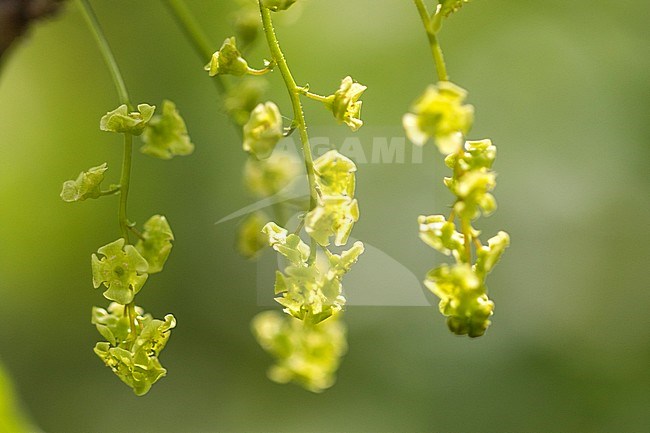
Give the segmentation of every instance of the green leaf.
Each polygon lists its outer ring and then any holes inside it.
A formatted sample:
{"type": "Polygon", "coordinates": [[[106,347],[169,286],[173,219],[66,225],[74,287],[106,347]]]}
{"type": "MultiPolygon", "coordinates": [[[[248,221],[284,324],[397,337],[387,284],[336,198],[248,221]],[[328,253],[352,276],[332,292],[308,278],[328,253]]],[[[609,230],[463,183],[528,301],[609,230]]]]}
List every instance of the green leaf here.
{"type": "Polygon", "coordinates": [[[104,173],[108,168],[106,163],[99,166],[91,168],[84,172],[80,173],[76,180],[69,180],[64,183],[60,196],[64,201],[69,202],[83,201],[89,198],[97,198],[102,195],[101,184],[104,179],[104,173]]]}
{"type": "Polygon", "coordinates": [[[157,273],[161,271],[171,251],[174,238],[172,231],[165,217],[160,215],[153,215],[144,225],[143,238],[138,241],[135,247],[142,257],[148,262],[148,274],[157,273]]]}
{"type": "Polygon", "coordinates": [[[135,112],[128,112],[128,107],[124,104],[103,116],[100,121],[100,128],[102,131],[122,133],[126,133],[134,135],[138,135],[142,134],[147,124],[152,117],[156,107],[146,104],[139,104],[135,112]]]}
{"type": "Polygon", "coordinates": [[[165,160],[173,158],[175,156],[183,156],[191,154],[194,150],[194,146],[191,142],[188,133],[185,122],[178,112],[174,103],[165,99],[162,104],[162,115],[153,116],[147,125],[142,135],[142,140],[144,144],[140,150],[142,153],[165,160]]]}
{"type": "Polygon", "coordinates": [[[92,255],[93,286],[98,289],[102,284],[108,289],[104,291],[104,296],[108,299],[123,305],[131,303],[134,297],[140,290],[148,278],[148,263],[132,245],[125,245],[125,240],[121,238],[98,249],[100,259],[96,254],[92,255]]]}

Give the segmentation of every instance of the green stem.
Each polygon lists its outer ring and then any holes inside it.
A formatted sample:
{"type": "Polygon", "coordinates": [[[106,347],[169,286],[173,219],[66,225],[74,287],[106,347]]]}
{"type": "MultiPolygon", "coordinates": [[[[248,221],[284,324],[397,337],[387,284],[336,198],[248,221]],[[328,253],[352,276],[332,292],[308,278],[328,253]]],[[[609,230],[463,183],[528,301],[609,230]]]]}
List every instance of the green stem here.
{"type": "Polygon", "coordinates": [[[121,189],[118,218],[122,236],[128,245],[129,242],[129,222],[127,216],[127,204],[130,182],[132,159],[133,136],[130,134],[124,134],[124,150],[121,175],[120,181],[121,189]]]}
{"type": "MultiPolygon", "coordinates": [[[[203,60],[204,64],[209,62],[214,51],[213,46],[203,29],[196,18],[187,6],[184,0],[165,0],[164,3],[170,11],[175,20],[191,43],[194,49],[203,60]]],[[[224,93],[228,90],[222,77],[216,77],[214,81],[220,93],[224,93]]]]}
{"type": "Polygon", "coordinates": [[[436,33],[432,27],[432,21],[423,0],[413,0],[418,10],[421,19],[425,28],[429,42],[436,67],[439,82],[440,81],[449,81],[449,78],[442,50],[436,35],[436,33]]]}
{"type": "MultiPolygon", "coordinates": [[[[312,152],[311,151],[305,118],[300,98],[301,90],[297,85],[288,66],[286,59],[281,49],[272,23],[271,12],[268,8],[264,7],[261,0],[258,0],[264,30],[266,37],[273,59],[280,71],[288,91],[290,99],[292,104],[296,126],[300,133],[302,147],[309,184],[310,192],[310,205],[309,210],[313,209],[317,206],[318,197],[312,152]]],[[[315,260],[316,248],[312,244],[310,259],[310,264],[315,260]]]]}
{"type": "Polygon", "coordinates": [[[101,27],[88,0],[78,0],[77,2],[84,17],[95,39],[99,49],[107,65],[112,77],[121,104],[125,104],[129,107],[129,111],[133,109],[123,78],[109,44],[105,37],[101,27]]]}

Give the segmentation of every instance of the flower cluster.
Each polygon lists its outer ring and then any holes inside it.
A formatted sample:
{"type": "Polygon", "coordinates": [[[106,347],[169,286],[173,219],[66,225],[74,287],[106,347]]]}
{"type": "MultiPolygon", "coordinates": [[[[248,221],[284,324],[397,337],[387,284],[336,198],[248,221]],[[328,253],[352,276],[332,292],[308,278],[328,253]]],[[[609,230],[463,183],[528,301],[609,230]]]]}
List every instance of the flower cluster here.
{"type": "MultiPolygon", "coordinates": [[[[496,185],[496,174],[492,169],[496,154],[496,148],[490,140],[465,141],[473,123],[474,107],[464,104],[467,95],[466,91],[448,80],[444,63],[440,54],[436,59],[440,81],[434,85],[430,85],[403,118],[403,124],[407,136],[416,145],[423,145],[432,137],[440,153],[445,155],[445,163],[452,171],[451,176],[444,178],[444,184],[456,198],[449,217],[441,215],[420,216],[418,220],[420,240],[438,251],[454,259],[454,265],[444,264],[430,271],[423,284],[440,299],[439,309],[446,318],[449,329],[456,334],[478,337],[484,334],[489,326],[495,305],[487,296],[486,277],[500,258],[510,241],[507,233],[501,231],[484,245],[480,240],[480,232],[472,226],[473,221],[482,216],[489,216],[496,208],[496,201],[492,193],[496,185]]],[[[436,36],[441,26],[442,20],[460,8],[467,1],[455,0],[441,0],[432,17],[420,12],[434,52],[441,52],[436,36]]]]}
{"type": "Polygon", "coordinates": [[[134,390],[135,394],[140,396],[146,394],[154,383],[167,373],[159,362],[158,356],[167,343],[172,329],[176,326],[176,321],[173,315],[169,314],[162,320],[153,319],[151,315],[145,314],[141,308],[135,307],[137,316],[134,321],[135,333],[131,329],[130,320],[125,306],[117,303],[111,303],[107,310],[97,307],[93,308],[91,321],[96,327],[98,331],[108,341],[96,343],[94,351],[97,355],[120,379],[134,390]]]}
{"type": "Polygon", "coordinates": [[[274,311],[265,311],[254,317],[251,325],[254,335],[262,347],[276,358],[276,364],[269,368],[267,373],[269,378],[278,383],[296,382],[308,390],[315,392],[321,392],[333,385],[335,381],[335,374],[347,349],[346,334],[346,328],[338,313],[326,321],[316,324],[306,324],[292,317],[284,315],[274,311]]]}
{"type": "Polygon", "coordinates": [[[297,234],[288,234],[287,230],[272,222],[263,227],[263,231],[268,237],[269,245],[289,261],[289,265],[281,272],[276,272],[275,295],[283,295],[275,300],[284,307],[284,311],[294,317],[309,323],[319,323],[342,309],[346,301],[342,294],[342,277],[348,272],[364,251],[364,247],[361,242],[357,242],[348,250],[343,252],[339,255],[327,252],[327,260],[319,261],[309,261],[311,250],[297,234]]]}

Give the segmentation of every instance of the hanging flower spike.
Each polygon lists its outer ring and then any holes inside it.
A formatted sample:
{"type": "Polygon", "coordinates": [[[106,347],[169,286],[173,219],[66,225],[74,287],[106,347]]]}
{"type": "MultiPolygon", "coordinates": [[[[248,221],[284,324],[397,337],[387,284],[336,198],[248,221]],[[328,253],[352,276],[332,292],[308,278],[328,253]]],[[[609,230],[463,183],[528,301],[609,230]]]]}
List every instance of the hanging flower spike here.
{"type": "Polygon", "coordinates": [[[346,76],[342,81],[339,89],[334,94],[327,97],[324,101],[326,105],[333,113],[335,117],[340,123],[344,123],[349,126],[352,131],[356,131],[364,124],[360,117],[362,103],[359,99],[367,87],[354,81],[350,76],[346,76]]]}
{"type": "Polygon", "coordinates": [[[494,303],[488,299],[485,287],[480,279],[472,269],[469,264],[463,263],[450,266],[444,265],[429,272],[425,281],[425,286],[440,298],[439,309],[443,315],[448,317],[447,322],[449,329],[457,335],[467,335],[471,337],[478,337],[484,334],[490,324],[489,318],[493,313],[494,303]]]}
{"type": "Polygon", "coordinates": [[[144,144],[140,149],[142,153],[165,160],[170,159],[175,156],[184,156],[193,153],[194,147],[190,140],[185,122],[178,112],[174,103],[164,99],[162,106],[162,115],[153,116],[147,125],[142,135],[142,140],[144,144]]]}
{"type": "Polygon", "coordinates": [[[121,238],[98,249],[98,253],[103,256],[100,260],[96,254],[92,255],[93,286],[98,289],[102,284],[108,289],[103,294],[108,299],[126,305],[132,302],[134,297],[140,290],[148,278],[148,263],[132,245],[125,245],[125,240],[121,238]]]}
{"type": "Polygon", "coordinates": [[[265,159],[270,156],[279,140],[283,137],[283,132],[282,117],[276,104],[272,102],[267,102],[264,104],[259,104],[252,112],[249,120],[243,128],[244,137],[243,144],[243,149],[258,159],[265,159]]]}
{"type": "Polygon", "coordinates": [[[303,168],[298,157],[291,153],[285,152],[273,152],[268,159],[258,160],[254,158],[250,158],[246,161],[244,169],[244,183],[249,192],[260,198],[269,197],[281,192],[285,188],[301,173],[303,168]]]}
{"type": "Polygon", "coordinates": [[[247,62],[242,56],[237,46],[235,37],[226,38],[220,49],[213,54],[210,63],[207,64],[204,69],[209,72],[209,76],[223,75],[228,74],[238,76],[242,76],[248,73],[249,69],[249,66],[247,62]]]}
{"type": "Polygon", "coordinates": [[[319,393],[332,386],[336,382],[335,374],[340,364],[342,356],[347,352],[346,333],[346,327],[337,314],[324,322],[314,325],[305,323],[274,311],[268,311],[257,314],[250,325],[254,335],[262,348],[275,358],[276,362],[268,371],[268,377],[275,382],[282,383],[295,382],[311,392],[319,393]]]}
{"type": "Polygon", "coordinates": [[[325,195],[343,195],[353,197],[355,189],[355,173],[357,168],[353,161],[335,150],[331,150],[326,153],[314,161],[314,168],[317,176],[316,180],[322,194],[325,195]]]}
{"type": "Polygon", "coordinates": [[[294,4],[298,0],[262,0],[262,5],[267,8],[273,11],[286,10],[294,4]]]}
{"type": "Polygon", "coordinates": [[[147,262],[149,267],[147,272],[150,274],[161,272],[166,261],[171,251],[174,238],[171,228],[165,217],[160,215],[153,215],[144,225],[144,230],[141,238],[135,246],[138,251],[147,262]]]}
{"type": "Polygon", "coordinates": [[[403,118],[403,126],[408,137],[415,145],[424,145],[432,136],[441,153],[447,155],[458,151],[463,143],[464,137],[469,131],[472,125],[474,111],[472,105],[462,105],[467,94],[465,90],[450,82],[442,81],[435,85],[429,86],[424,93],[415,103],[412,109],[413,113],[406,113],[403,118]]]}
{"type": "Polygon", "coordinates": [[[104,173],[108,168],[106,163],[99,166],[90,168],[86,171],[80,173],[76,180],[69,180],[64,183],[60,196],[64,201],[69,202],[83,201],[90,198],[94,199],[103,195],[100,186],[104,179],[104,173]]]}
{"type": "Polygon", "coordinates": [[[126,133],[134,135],[138,135],[142,134],[145,128],[152,117],[156,107],[146,104],[139,104],[137,107],[138,111],[128,113],[128,107],[124,104],[103,116],[100,121],[100,129],[107,132],[126,133]]]}

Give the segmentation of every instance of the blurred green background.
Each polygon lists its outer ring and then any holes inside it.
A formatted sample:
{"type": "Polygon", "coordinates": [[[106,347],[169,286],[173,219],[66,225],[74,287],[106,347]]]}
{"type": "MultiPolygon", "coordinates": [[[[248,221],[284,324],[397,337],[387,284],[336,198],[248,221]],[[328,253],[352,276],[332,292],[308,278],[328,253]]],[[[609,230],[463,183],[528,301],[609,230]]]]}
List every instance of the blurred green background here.
{"type": "MultiPolygon", "coordinates": [[[[145,398],[137,398],[91,352],[99,336],[90,322],[90,306],[107,304],[99,290],[92,290],[89,254],[118,236],[116,198],[69,205],[59,199],[60,184],[88,167],[109,162],[109,182],[119,177],[121,139],[98,131],[98,119],[118,103],[109,75],[74,2],[55,20],[38,26],[14,51],[0,77],[0,353],[26,411],[45,432],[538,432],[643,432],[650,426],[650,281],[648,274],[650,234],[650,37],[647,24],[650,2],[638,1],[474,1],[446,23],[441,39],[453,81],[468,89],[478,115],[472,138],[491,137],[498,147],[498,213],[478,224],[488,236],[502,228],[510,232],[513,244],[488,282],[496,307],[492,326],[484,338],[473,340],[450,335],[436,307],[349,307],[349,348],[334,388],[318,396],[291,385],[275,385],[264,376],[271,359],[258,347],[249,330],[249,320],[258,310],[255,265],[240,258],[233,249],[237,221],[214,225],[219,218],[253,201],[242,187],[240,171],[245,157],[236,133],[221,109],[221,100],[198,59],[160,2],[92,1],[120,63],[133,100],[159,104],[164,97],[177,102],[197,147],[193,156],[165,162],[135,154],[130,205],[130,218],[142,224],[153,212],[166,214],[178,239],[164,273],[152,277],[137,301],[158,318],[172,311],[180,323],[161,359],[169,373],[145,398]]],[[[399,131],[402,114],[435,77],[426,39],[412,2],[403,0],[304,0],[304,8],[277,20],[278,33],[297,80],[325,94],[349,74],[366,85],[363,118],[367,125],[399,131]]],[[[423,164],[360,164],[357,180],[362,216],[353,234],[395,258],[419,278],[443,258],[417,239],[416,216],[442,211],[451,199],[440,182],[445,170],[437,151],[428,145],[423,164]]],[[[237,1],[187,0],[217,47],[232,31],[230,23],[237,1]]],[[[336,130],[326,110],[309,103],[306,114],[311,125],[336,130]]],[[[275,76],[268,96],[290,112],[282,82],[275,76]]],[[[248,56],[256,66],[267,53],[263,44],[248,56]]],[[[400,292],[400,285],[376,290],[400,292]]],[[[358,132],[364,141],[374,130],[358,132]]]]}

